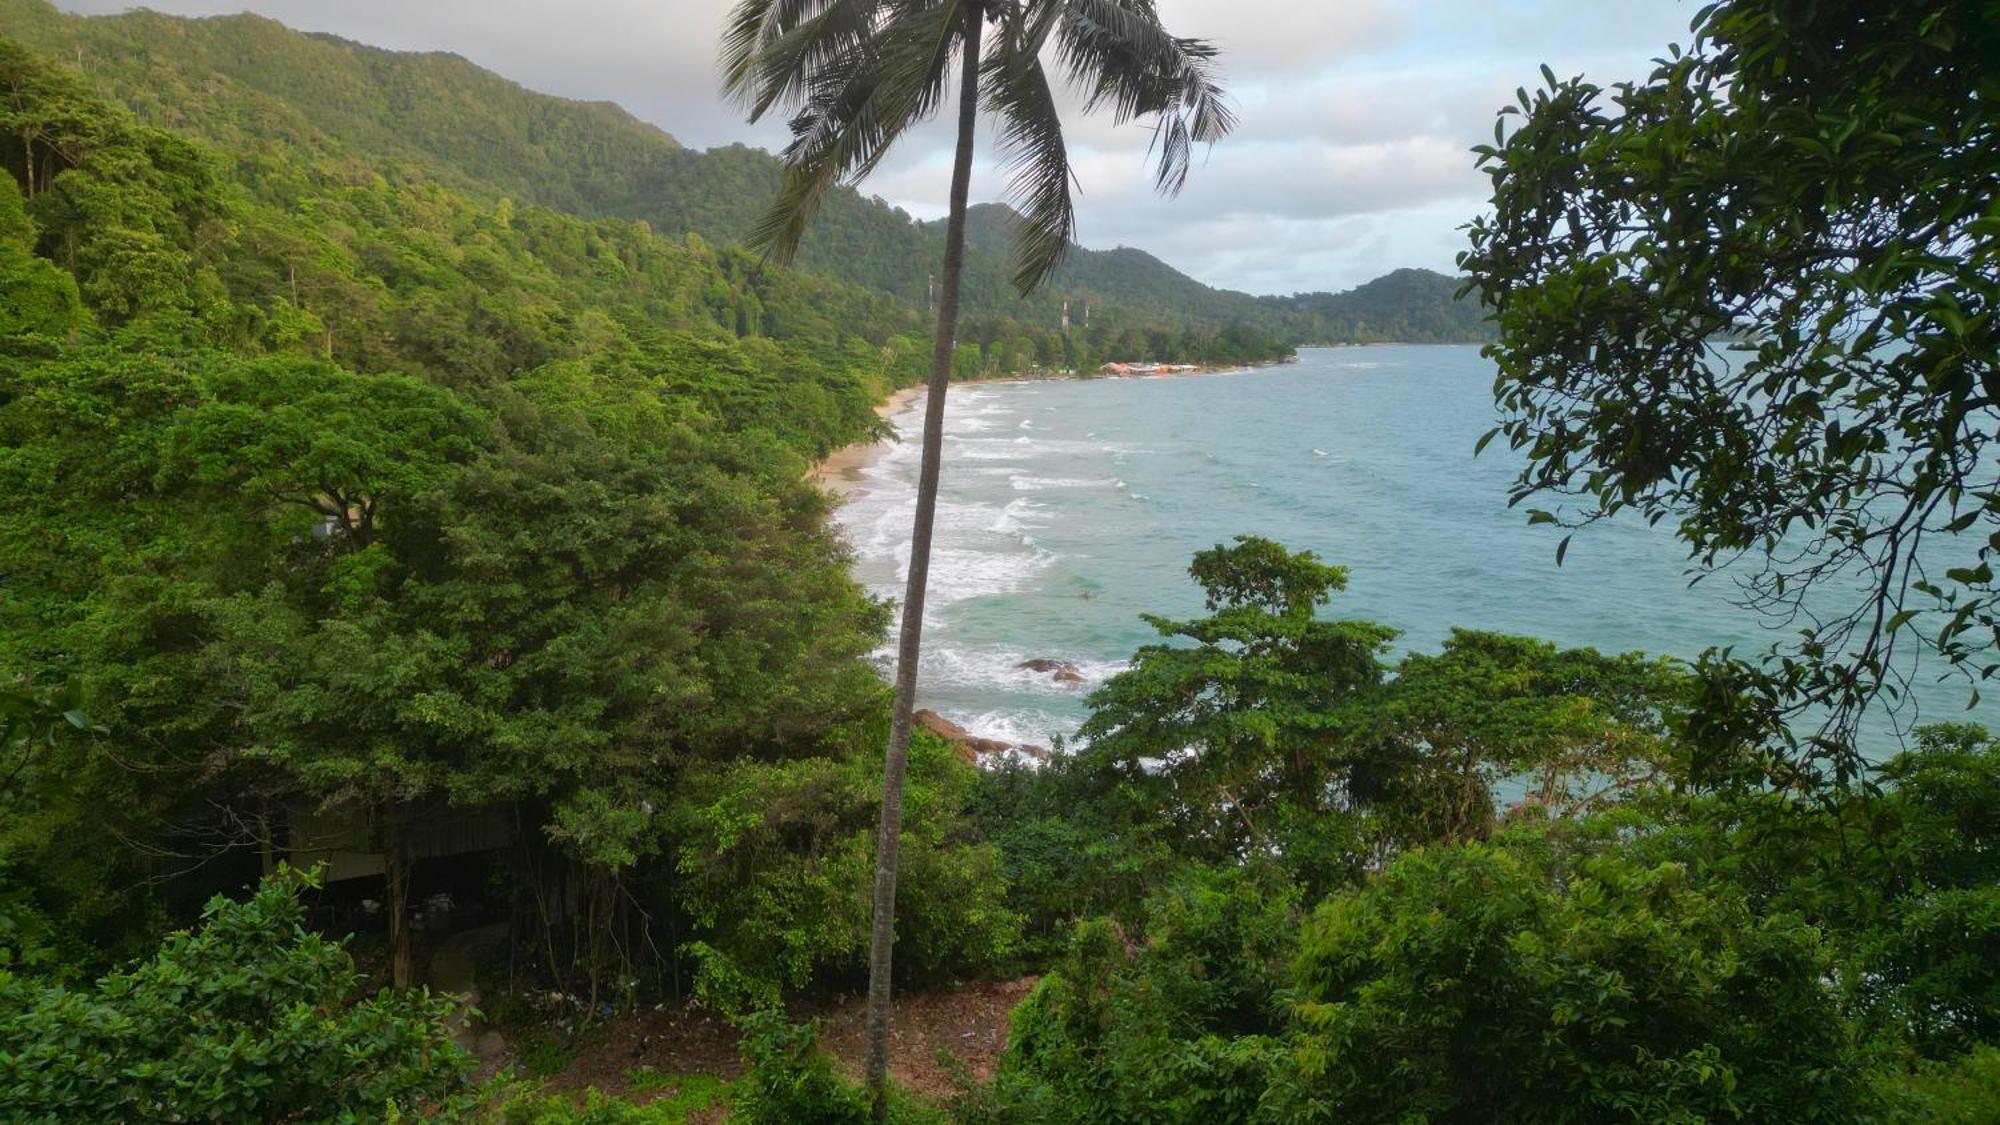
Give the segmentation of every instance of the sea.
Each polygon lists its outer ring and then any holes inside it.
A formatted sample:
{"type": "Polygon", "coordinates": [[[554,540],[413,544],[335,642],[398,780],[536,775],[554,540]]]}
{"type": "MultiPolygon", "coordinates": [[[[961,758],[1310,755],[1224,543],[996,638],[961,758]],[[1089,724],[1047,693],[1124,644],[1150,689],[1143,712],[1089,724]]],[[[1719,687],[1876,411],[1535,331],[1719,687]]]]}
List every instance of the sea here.
{"type": "MultiPolygon", "coordinates": [[[[1349,581],[1324,614],[1377,621],[1400,630],[1399,650],[1435,651],[1454,626],[1532,635],[1565,645],[1691,658],[1716,645],[1752,656],[1795,628],[1746,612],[1727,573],[1691,585],[1686,550],[1667,529],[1622,516],[1582,530],[1557,565],[1560,529],[1533,525],[1506,501],[1520,461],[1501,439],[1475,457],[1477,441],[1497,423],[1493,365],[1472,346],[1374,346],[1303,350],[1295,364],[1215,374],[960,384],[951,388],[918,701],[984,737],[1046,746],[1075,735],[1091,688],[1123,668],[1134,649],[1158,638],[1141,614],[1187,619],[1203,614],[1201,594],[1186,572],[1194,553],[1245,534],[1266,537],[1349,569],[1349,581]],[[1031,659],[1071,663],[1085,682],[1067,684],[1020,666],[1031,659]]],[[[920,395],[889,418],[899,434],[865,461],[835,517],[852,548],[856,578],[880,598],[901,599],[905,583],[924,402],[920,395]]],[[[1869,756],[1893,754],[1913,723],[1972,718],[2000,730],[2000,704],[1967,710],[1971,687],[1919,666],[1908,702],[1868,722],[1869,756]]],[[[888,644],[875,657],[886,669],[892,657],[888,644]]]]}

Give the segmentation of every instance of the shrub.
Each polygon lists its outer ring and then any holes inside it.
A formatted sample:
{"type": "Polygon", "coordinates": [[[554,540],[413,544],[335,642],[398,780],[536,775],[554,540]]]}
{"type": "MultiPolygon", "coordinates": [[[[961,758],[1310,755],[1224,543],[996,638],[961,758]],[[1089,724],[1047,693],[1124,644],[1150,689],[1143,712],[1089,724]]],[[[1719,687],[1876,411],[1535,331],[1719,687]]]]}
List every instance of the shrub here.
{"type": "Polygon", "coordinates": [[[206,906],[199,928],[169,935],[152,958],[81,989],[31,984],[0,971],[0,1099],[12,1121],[337,1120],[465,1106],[472,1059],[454,1044],[445,1026],[452,1003],[420,991],[386,991],[356,1001],[361,979],[341,945],[306,930],[296,893],[309,877],[283,869],[241,904],[218,896],[206,906]]]}
{"type": "Polygon", "coordinates": [[[741,1049],[749,1068],[731,1100],[732,1111],[750,1125],[863,1125],[870,1120],[866,1092],[836,1074],[831,1059],[821,1050],[811,1025],[792,1025],[777,1011],[763,1011],[744,1019],[741,1049]]]}
{"type": "Polygon", "coordinates": [[[1851,1037],[1828,982],[1830,962],[1815,932],[1792,916],[1755,917],[1727,887],[1694,888],[1678,865],[1645,866],[1613,854],[1586,858],[1569,867],[1495,845],[1468,845],[1409,853],[1365,889],[1328,900],[1306,927],[1294,973],[1296,1031],[1277,1105],[1291,1120],[1410,1119],[1548,1121],[1751,1119],[1852,1120],[1861,1094],[1851,1037]]]}

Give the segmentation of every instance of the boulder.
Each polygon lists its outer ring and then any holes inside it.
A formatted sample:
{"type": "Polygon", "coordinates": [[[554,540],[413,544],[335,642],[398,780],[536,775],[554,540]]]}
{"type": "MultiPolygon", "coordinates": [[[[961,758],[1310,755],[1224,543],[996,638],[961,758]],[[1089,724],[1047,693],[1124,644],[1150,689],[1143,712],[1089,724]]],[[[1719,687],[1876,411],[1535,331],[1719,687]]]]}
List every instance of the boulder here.
{"type": "Polygon", "coordinates": [[[1039,658],[1023,661],[1015,667],[1019,669],[1052,676],[1055,682],[1065,684],[1083,684],[1089,682],[1074,665],[1068,662],[1039,658]]]}
{"type": "Polygon", "coordinates": [[[917,710],[912,717],[916,728],[942,739],[953,746],[960,758],[968,764],[977,765],[977,753],[969,743],[969,732],[932,710],[917,710]]]}
{"type": "Polygon", "coordinates": [[[1000,758],[1012,753],[1019,753],[1039,761],[1047,758],[1050,753],[1048,748],[974,736],[964,728],[933,711],[921,710],[913,713],[914,726],[951,744],[963,760],[976,766],[982,758],[1000,758]]]}
{"type": "Polygon", "coordinates": [[[969,733],[961,726],[949,720],[932,710],[917,710],[912,717],[915,725],[920,729],[949,741],[963,741],[969,737],[969,733]]]}

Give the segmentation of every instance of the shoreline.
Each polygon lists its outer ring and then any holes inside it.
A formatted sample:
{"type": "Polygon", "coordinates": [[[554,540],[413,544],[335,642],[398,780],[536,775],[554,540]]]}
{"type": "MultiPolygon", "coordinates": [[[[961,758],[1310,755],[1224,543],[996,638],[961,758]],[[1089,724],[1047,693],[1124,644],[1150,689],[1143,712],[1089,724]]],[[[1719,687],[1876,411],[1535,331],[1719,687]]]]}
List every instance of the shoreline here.
{"type": "MultiPolygon", "coordinates": [[[[837,449],[812,466],[806,477],[807,481],[836,501],[852,493],[862,478],[862,471],[888,442],[883,440],[859,442],[837,449]]],[[[876,416],[886,420],[926,393],[927,385],[921,383],[897,389],[875,406],[876,416]]]]}
{"type": "MultiPolygon", "coordinates": [[[[886,439],[854,443],[836,450],[812,466],[805,479],[837,503],[854,492],[862,478],[863,471],[890,442],[886,439]]],[[[1077,381],[1099,379],[1159,379],[1242,374],[1296,363],[1299,359],[1295,356],[1283,360],[1167,372],[1137,372],[1126,374],[1105,374],[1098,372],[1022,373],[953,382],[953,386],[1008,385],[1048,381],[1077,381]]],[[[919,383],[896,390],[874,407],[878,418],[886,420],[924,396],[928,389],[927,384],[919,383]]]]}

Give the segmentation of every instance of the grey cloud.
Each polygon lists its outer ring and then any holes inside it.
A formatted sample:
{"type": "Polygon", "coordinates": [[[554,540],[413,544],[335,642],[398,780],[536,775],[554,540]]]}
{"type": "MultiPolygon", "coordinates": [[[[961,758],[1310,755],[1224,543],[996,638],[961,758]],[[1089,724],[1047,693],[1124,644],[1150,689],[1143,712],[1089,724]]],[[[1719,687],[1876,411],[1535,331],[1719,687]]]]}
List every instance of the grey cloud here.
{"type": "Polygon", "coordinates": [[[1160,0],[1162,20],[1178,35],[1209,40],[1222,50],[1225,72],[1236,81],[1255,81],[1279,72],[1312,70],[1398,42],[1411,32],[1407,6],[1380,0],[1160,0]]]}

